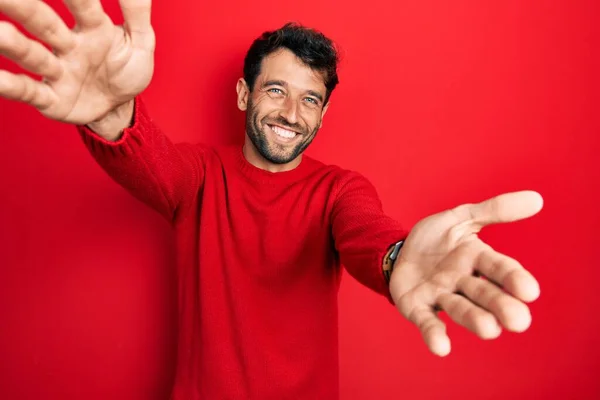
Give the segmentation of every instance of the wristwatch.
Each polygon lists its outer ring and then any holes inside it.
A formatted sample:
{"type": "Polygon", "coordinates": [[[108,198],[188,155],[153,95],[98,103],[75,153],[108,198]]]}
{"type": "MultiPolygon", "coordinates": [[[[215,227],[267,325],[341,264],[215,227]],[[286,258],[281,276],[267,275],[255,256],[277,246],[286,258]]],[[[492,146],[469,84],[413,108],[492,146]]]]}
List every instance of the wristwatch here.
{"type": "Polygon", "coordinates": [[[384,259],[383,267],[383,271],[386,281],[389,285],[390,278],[394,267],[394,264],[398,257],[401,249],[404,243],[404,240],[400,240],[392,246],[391,246],[384,259]]]}

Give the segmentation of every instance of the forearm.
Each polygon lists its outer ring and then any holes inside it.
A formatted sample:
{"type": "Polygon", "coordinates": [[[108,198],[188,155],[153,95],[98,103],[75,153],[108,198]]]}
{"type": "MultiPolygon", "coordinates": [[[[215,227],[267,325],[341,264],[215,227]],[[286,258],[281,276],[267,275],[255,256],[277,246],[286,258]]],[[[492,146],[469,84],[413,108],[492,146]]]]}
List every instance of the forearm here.
{"type": "Polygon", "coordinates": [[[339,191],[332,215],[333,233],[337,250],[340,255],[341,262],[349,273],[363,285],[391,299],[389,295],[389,286],[385,276],[383,265],[385,257],[391,246],[407,236],[407,232],[400,223],[384,213],[375,189],[369,181],[357,174],[353,174],[344,179],[339,191]]]}
{"type": "Polygon", "coordinates": [[[372,231],[374,234],[366,231],[357,237],[355,241],[348,241],[345,245],[340,247],[340,251],[341,261],[348,273],[364,286],[384,296],[393,304],[389,290],[389,275],[386,271],[390,268],[385,265],[389,255],[392,251],[395,243],[405,238],[408,234],[399,227],[397,223],[393,222],[385,227],[385,222],[381,220],[382,224],[378,227],[373,226],[372,231]]]}
{"type": "Polygon", "coordinates": [[[203,151],[200,147],[185,143],[175,145],[151,119],[141,98],[137,97],[131,104],[132,111],[128,111],[128,105],[103,119],[87,125],[77,127],[86,146],[99,165],[107,172],[110,177],[137,198],[156,210],[172,222],[191,205],[204,179],[203,151]]]}

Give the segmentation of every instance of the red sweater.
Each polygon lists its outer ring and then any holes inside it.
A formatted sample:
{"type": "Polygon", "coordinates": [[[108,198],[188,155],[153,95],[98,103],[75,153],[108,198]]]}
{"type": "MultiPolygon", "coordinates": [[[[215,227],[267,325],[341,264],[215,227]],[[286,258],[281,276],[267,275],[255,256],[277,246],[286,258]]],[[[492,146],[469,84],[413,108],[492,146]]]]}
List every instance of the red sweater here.
{"type": "Polygon", "coordinates": [[[382,260],[389,246],[407,235],[401,226],[383,213],[381,203],[373,186],[360,174],[324,164],[305,155],[297,169],[274,174],[254,167],[243,156],[241,146],[223,147],[172,143],[151,120],[140,97],[136,101],[134,122],[117,142],[108,142],[84,127],[77,128],[93,157],[112,178],[140,200],[158,211],[172,223],[177,239],[177,252],[179,315],[178,357],[172,400],[285,399],[338,399],[338,321],[337,294],[343,267],[361,283],[391,300],[382,272],[382,260]]]}

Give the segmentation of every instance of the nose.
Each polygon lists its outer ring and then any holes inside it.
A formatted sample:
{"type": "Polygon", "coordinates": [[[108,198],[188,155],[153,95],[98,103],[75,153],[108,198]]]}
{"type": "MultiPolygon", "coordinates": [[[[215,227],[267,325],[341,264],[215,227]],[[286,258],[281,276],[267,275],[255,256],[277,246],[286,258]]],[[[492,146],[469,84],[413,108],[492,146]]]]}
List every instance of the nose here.
{"type": "Polygon", "coordinates": [[[281,111],[280,115],[288,121],[292,125],[298,123],[298,104],[296,100],[292,98],[287,98],[281,111]]]}

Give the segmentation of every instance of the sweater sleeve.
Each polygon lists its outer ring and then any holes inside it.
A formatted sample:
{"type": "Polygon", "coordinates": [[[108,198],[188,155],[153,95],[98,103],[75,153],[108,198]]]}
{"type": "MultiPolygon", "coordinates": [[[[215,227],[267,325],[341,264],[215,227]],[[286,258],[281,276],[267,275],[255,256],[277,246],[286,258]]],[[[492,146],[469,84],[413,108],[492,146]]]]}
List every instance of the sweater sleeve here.
{"type": "Polygon", "coordinates": [[[85,126],[77,126],[79,133],[92,156],[111,178],[123,187],[136,198],[162,214],[169,222],[174,223],[193,203],[202,186],[204,178],[204,152],[202,147],[186,143],[173,144],[152,120],[142,99],[139,95],[135,100],[134,117],[131,127],[125,129],[121,137],[116,141],[107,141],[85,126]]]}
{"type": "Polygon", "coordinates": [[[406,238],[408,233],[397,221],[386,215],[383,211],[382,204],[374,186],[364,177],[357,173],[353,172],[348,174],[341,180],[332,211],[332,230],[336,249],[340,256],[341,263],[344,267],[358,282],[384,296],[393,304],[383,272],[382,266],[384,257],[390,247],[398,241],[406,238]]]}

